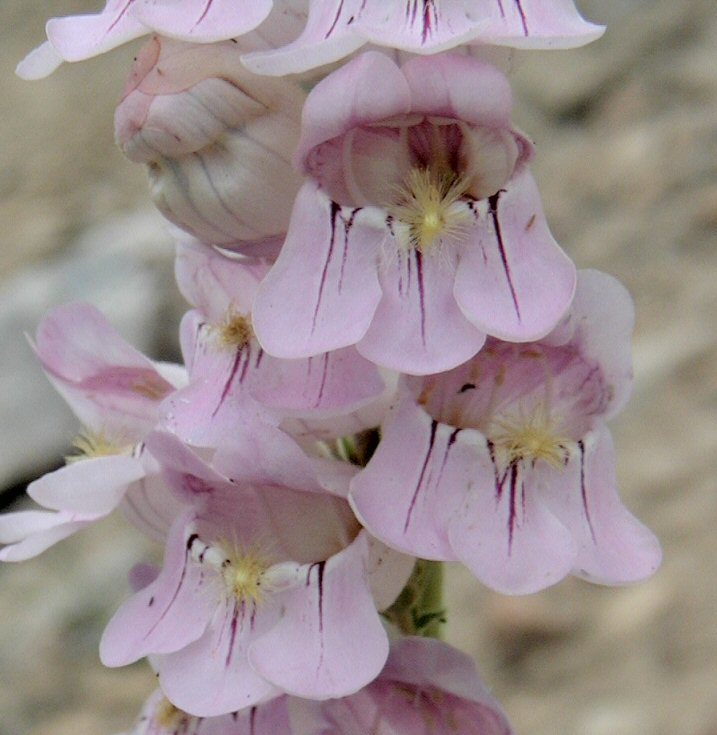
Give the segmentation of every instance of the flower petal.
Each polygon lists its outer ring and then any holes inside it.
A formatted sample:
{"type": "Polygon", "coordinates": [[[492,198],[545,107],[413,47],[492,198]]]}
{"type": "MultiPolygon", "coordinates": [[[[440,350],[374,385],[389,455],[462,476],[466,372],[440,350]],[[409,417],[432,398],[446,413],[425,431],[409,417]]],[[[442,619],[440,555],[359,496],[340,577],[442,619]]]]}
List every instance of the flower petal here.
{"type": "Polygon", "coordinates": [[[339,207],[318,191],[313,183],[307,182],[300,191],[296,201],[286,241],[277,261],[259,288],[255,301],[253,315],[255,332],[264,349],[273,356],[287,358],[308,357],[354,344],[365,334],[381,296],[376,263],[380,232],[359,223],[356,219],[357,211],[339,207]]]}
{"type": "Polygon", "coordinates": [[[25,80],[35,80],[45,78],[54,72],[62,63],[63,59],[47,40],[39,46],[28,53],[18,64],[16,68],[16,74],[21,78],[25,80]]]}
{"type": "Polygon", "coordinates": [[[307,23],[300,36],[293,42],[277,49],[247,54],[241,59],[247,68],[256,73],[277,76],[298,73],[334,62],[350,54],[365,43],[364,39],[352,33],[349,27],[350,19],[356,16],[364,0],[310,0],[307,23]]]}
{"type": "Polygon", "coordinates": [[[110,439],[138,440],[157,422],[159,401],[175,388],[161,376],[151,361],[122,339],[101,313],[90,304],[76,303],[54,308],[42,321],[37,330],[35,350],[47,375],[84,425],[93,430],[108,434],[110,439]]]}
{"type": "Polygon", "coordinates": [[[547,227],[536,185],[531,175],[524,170],[513,177],[505,189],[489,198],[485,216],[470,231],[469,242],[462,248],[455,284],[455,297],[463,313],[475,326],[491,335],[507,341],[522,342],[540,338],[552,330],[570,306],[576,286],[576,268],[553,239],[547,227]]]}
{"type": "Polygon", "coordinates": [[[0,544],[7,544],[0,552],[0,561],[8,562],[23,561],[37,556],[48,548],[97,520],[99,516],[63,512],[39,511],[30,510],[0,515],[0,544]]]}
{"type": "Polygon", "coordinates": [[[130,485],[144,477],[145,471],[140,460],[127,456],[110,456],[91,458],[71,463],[32,482],[27,489],[28,495],[41,505],[55,510],[91,514],[102,516],[108,514],[118,506],[130,485]]]}
{"type": "Polygon", "coordinates": [[[307,99],[302,116],[302,134],[295,157],[297,162],[305,165],[305,158],[316,146],[337,137],[358,126],[368,125],[401,116],[411,111],[411,94],[405,78],[398,66],[386,55],[375,52],[367,52],[353,59],[316,85],[307,99]]]}
{"type": "Polygon", "coordinates": [[[276,624],[280,611],[276,605],[263,605],[258,608],[245,603],[230,600],[218,607],[213,620],[202,637],[180,650],[163,656],[153,656],[152,663],[158,672],[160,684],[168,698],[181,709],[197,716],[211,717],[229,713],[254,705],[278,693],[277,689],[255,672],[247,661],[247,650],[251,643],[267,629],[276,624]]]}
{"type": "Polygon", "coordinates": [[[269,266],[263,261],[238,261],[224,255],[213,248],[195,241],[185,241],[177,243],[177,255],[175,263],[175,274],[179,288],[183,296],[194,306],[199,309],[204,319],[216,324],[220,323],[225,319],[230,308],[241,314],[250,314],[253,297],[259,283],[269,270],[269,266]]]}
{"type": "Polygon", "coordinates": [[[138,3],[134,13],[138,20],[156,32],[173,38],[201,43],[220,41],[242,35],[256,28],[269,14],[272,8],[273,0],[182,0],[180,4],[173,0],[134,0],[138,3]]]}
{"type": "Polygon", "coordinates": [[[453,292],[455,274],[451,263],[443,262],[439,253],[425,255],[416,249],[405,252],[399,249],[395,257],[388,256],[379,273],[383,294],[369,329],[357,345],[359,352],[370,360],[391,369],[412,374],[428,374],[450,369],[466,361],[480,350],[485,340],[485,334],[471,324],[458,307],[453,292]]]}
{"type": "Polygon", "coordinates": [[[607,427],[601,426],[585,436],[571,456],[569,464],[559,478],[545,475],[543,494],[551,510],[570,531],[579,547],[573,573],[590,581],[603,584],[627,584],[642,580],[652,575],[660,565],[662,554],[658,539],[624,507],[618,495],[615,473],[615,459],[612,439],[607,427]]]}
{"type": "MultiPolygon", "coordinates": [[[[387,663],[380,678],[413,686],[423,690],[430,688],[467,700],[478,707],[472,707],[472,724],[479,735],[512,735],[512,730],[500,706],[490,694],[480,679],[474,662],[469,656],[437,640],[423,637],[406,637],[393,642],[387,663]]],[[[447,733],[456,731],[448,729],[447,733]]]]}
{"type": "Polygon", "coordinates": [[[456,555],[484,584],[504,594],[527,594],[539,591],[563,579],[573,567],[577,549],[570,532],[546,507],[539,495],[539,488],[534,473],[522,463],[514,463],[502,472],[497,469],[486,446],[483,458],[474,477],[473,491],[467,496],[465,504],[451,519],[448,531],[450,543],[456,555]]]}
{"type": "Polygon", "coordinates": [[[121,606],[108,623],[100,642],[100,658],[106,666],[114,667],[129,664],[151,653],[166,653],[180,650],[203,634],[216,603],[203,587],[207,585],[202,568],[191,561],[190,546],[193,539],[191,528],[192,514],[186,514],[177,519],[168,536],[163,568],[156,580],[135,594],[121,606]]]}
{"type": "Polygon", "coordinates": [[[628,292],[622,284],[610,275],[594,270],[580,270],[574,300],[568,313],[556,329],[543,340],[549,344],[561,345],[571,342],[575,344],[584,358],[598,365],[607,396],[602,413],[603,418],[608,419],[617,414],[625,405],[631,392],[633,375],[631,345],[635,319],[633,302],[628,292]]]}
{"type": "Polygon", "coordinates": [[[481,26],[481,12],[465,7],[476,4],[453,0],[439,3],[427,2],[420,4],[404,0],[394,0],[390,2],[383,0],[370,0],[361,4],[366,8],[361,11],[358,31],[370,41],[376,44],[415,53],[434,54],[444,50],[456,47],[469,41],[477,35],[481,26]]]}
{"type": "Polygon", "coordinates": [[[417,406],[410,396],[404,396],[384,423],[381,442],[368,464],[351,482],[350,502],[357,516],[370,533],[394,549],[428,559],[455,560],[456,556],[449,543],[446,527],[450,513],[462,505],[464,495],[473,483],[473,449],[463,441],[462,432],[433,420],[417,406]]]}
{"type": "Polygon", "coordinates": [[[368,573],[370,586],[376,608],[381,612],[393,604],[407,583],[415,566],[415,558],[392,549],[369,535],[368,540],[369,546],[368,573]]]}
{"type": "Polygon", "coordinates": [[[381,395],[385,386],[376,365],[363,357],[353,348],[349,347],[300,360],[285,360],[266,356],[249,380],[249,389],[254,398],[264,405],[280,410],[283,415],[305,415],[311,418],[342,415],[358,409],[381,395]]]}
{"type": "Polygon", "coordinates": [[[444,54],[438,56],[412,57],[401,68],[410,88],[413,112],[446,117],[483,128],[513,131],[511,119],[512,107],[512,92],[507,77],[493,65],[473,57],[455,54],[444,54]]]}
{"type": "Polygon", "coordinates": [[[51,19],[47,22],[46,29],[49,41],[60,56],[66,61],[81,61],[101,54],[125,43],[148,33],[149,29],[137,20],[134,14],[137,0],[109,0],[100,14],[78,15],[51,19]]]}
{"type": "Polygon", "coordinates": [[[600,37],[606,28],[585,21],[578,12],[572,0],[552,0],[547,4],[541,0],[511,0],[507,2],[490,3],[492,9],[489,22],[484,25],[478,38],[481,42],[514,47],[524,49],[552,49],[571,48],[584,45],[600,37]]]}
{"type": "Polygon", "coordinates": [[[250,648],[249,658],[256,671],[288,693],[303,697],[321,699],[346,696],[366,685],[378,675],[388,655],[388,640],[373,602],[367,579],[368,544],[366,534],[361,532],[349,547],[325,561],[301,566],[301,577],[294,588],[284,593],[286,613],[273,629],[256,641],[250,648]]]}

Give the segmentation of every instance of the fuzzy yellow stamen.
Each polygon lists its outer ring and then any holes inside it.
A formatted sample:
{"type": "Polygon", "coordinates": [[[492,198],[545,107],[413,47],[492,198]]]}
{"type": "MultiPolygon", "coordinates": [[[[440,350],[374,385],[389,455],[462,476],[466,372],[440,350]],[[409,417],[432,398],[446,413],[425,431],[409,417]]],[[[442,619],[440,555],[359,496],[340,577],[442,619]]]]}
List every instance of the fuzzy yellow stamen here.
{"type": "Polygon", "coordinates": [[[507,464],[525,460],[532,462],[542,461],[554,468],[559,469],[564,465],[569,445],[573,442],[569,437],[559,432],[558,424],[544,407],[538,407],[529,415],[510,420],[493,420],[494,430],[490,432],[491,439],[507,464]]]}
{"type": "Polygon", "coordinates": [[[247,549],[243,549],[235,545],[230,546],[225,542],[220,542],[220,546],[225,552],[225,561],[222,568],[222,576],[228,592],[241,602],[246,602],[257,605],[262,602],[267,591],[265,579],[265,574],[271,563],[259,548],[254,547],[247,549]]]}
{"type": "Polygon", "coordinates": [[[110,438],[101,432],[98,433],[85,429],[77,435],[72,442],[72,446],[77,450],[77,453],[64,457],[67,464],[85,459],[117,455],[126,453],[130,447],[122,442],[115,439],[110,438]]]}
{"type": "Polygon", "coordinates": [[[465,208],[460,206],[461,199],[467,192],[469,185],[467,180],[459,177],[452,173],[430,168],[412,168],[401,186],[397,187],[395,194],[395,203],[389,210],[395,220],[407,227],[407,234],[402,244],[407,248],[413,248],[423,252],[429,250],[443,238],[460,235],[469,222],[469,216],[465,208]]]}
{"type": "Polygon", "coordinates": [[[222,347],[230,349],[240,349],[246,346],[250,342],[254,335],[251,319],[250,315],[245,315],[237,312],[232,308],[230,308],[224,320],[219,324],[215,326],[217,337],[219,342],[222,347]]]}
{"type": "Polygon", "coordinates": [[[168,732],[175,732],[189,723],[191,716],[176,707],[164,697],[157,707],[154,716],[154,723],[160,728],[168,732]]]}

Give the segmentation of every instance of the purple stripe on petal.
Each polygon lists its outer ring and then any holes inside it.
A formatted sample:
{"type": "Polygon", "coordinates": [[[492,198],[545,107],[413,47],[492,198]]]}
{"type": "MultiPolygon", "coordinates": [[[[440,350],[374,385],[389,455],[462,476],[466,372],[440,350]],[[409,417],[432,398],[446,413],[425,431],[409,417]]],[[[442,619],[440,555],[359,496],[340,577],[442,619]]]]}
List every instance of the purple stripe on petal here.
{"type": "Polygon", "coordinates": [[[326,257],[323,268],[315,307],[313,317],[311,334],[313,335],[315,331],[323,293],[326,283],[328,270],[335,246],[336,230],[336,221],[340,211],[340,207],[336,202],[332,201],[330,211],[331,225],[331,233],[328,251],[326,257]]]}
{"type": "Polygon", "coordinates": [[[105,36],[109,35],[112,31],[119,23],[123,18],[134,1],[135,0],[128,0],[124,7],[120,11],[114,21],[110,24],[105,32],[105,36]]]}
{"type": "Polygon", "coordinates": [[[222,406],[228,395],[232,384],[236,376],[241,360],[242,355],[244,351],[243,348],[238,348],[233,361],[229,376],[225,384],[221,395],[219,401],[212,414],[212,418],[216,416],[222,406]]]}
{"type": "Polygon", "coordinates": [[[415,250],[416,269],[418,282],[419,297],[421,316],[421,336],[424,347],[426,344],[426,321],[425,298],[425,291],[423,271],[423,257],[421,251],[415,250]]]}
{"type": "Polygon", "coordinates": [[[194,24],[193,28],[195,28],[201,24],[206,18],[211,9],[214,0],[208,0],[203,11],[198,20],[194,24]]]}
{"type": "Polygon", "coordinates": [[[435,443],[438,422],[432,419],[429,442],[424,461],[414,493],[411,499],[404,527],[404,533],[406,533],[410,524],[411,518],[419,492],[424,480],[425,473],[431,457],[435,443]]]}
{"type": "Polygon", "coordinates": [[[189,536],[186,544],[184,562],[182,572],[176,588],[169,602],[163,611],[160,616],[150,628],[144,636],[145,639],[150,636],[164,619],[175,602],[180,592],[186,577],[187,569],[187,565],[191,548],[195,541],[199,538],[197,534],[193,534],[189,536]]]}
{"type": "Polygon", "coordinates": [[[343,9],[344,0],[340,0],[335,17],[331,25],[323,38],[328,39],[332,35],[336,28],[343,9]]]}
{"type": "Polygon", "coordinates": [[[591,518],[587,497],[587,492],[585,472],[585,448],[584,441],[580,440],[578,443],[578,447],[580,454],[580,480],[581,496],[587,522],[590,530],[593,543],[597,544],[597,540],[596,535],[591,518]]]}
{"type": "Polygon", "coordinates": [[[514,0],[516,6],[521,17],[521,21],[523,29],[524,34],[527,38],[529,35],[526,16],[522,6],[521,0],[514,0]]]}
{"type": "MultiPolygon", "coordinates": [[[[225,661],[225,666],[229,667],[230,665],[236,639],[238,624],[238,616],[239,612],[237,608],[237,602],[235,599],[232,612],[232,618],[230,626],[230,636],[227,654],[225,661]]],[[[242,618],[244,613],[244,604],[243,600],[241,604],[242,608],[242,618]]]]}
{"type": "Polygon", "coordinates": [[[507,258],[498,213],[498,205],[501,191],[489,197],[489,213],[493,221],[496,238],[503,267],[509,287],[518,322],[522,321],[516,291],[513,283],[509,264],[507,258]]]}
{"type": "Polygon", "coordinates": [[[323,363],[322,374],[319,388],[318,393],[316,399],[314,403],[314,408],[318,408],[322,401],[324,393],[327,378],[329,361],[329,353],[325,353],[323,356],[323,363]]]}

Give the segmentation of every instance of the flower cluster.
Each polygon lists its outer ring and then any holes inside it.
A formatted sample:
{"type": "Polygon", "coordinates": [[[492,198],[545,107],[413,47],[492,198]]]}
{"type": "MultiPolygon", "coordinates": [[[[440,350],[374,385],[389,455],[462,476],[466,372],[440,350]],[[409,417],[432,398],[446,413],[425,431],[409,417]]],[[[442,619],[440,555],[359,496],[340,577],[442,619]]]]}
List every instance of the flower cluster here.
{"type": "Polygon", "coordinates": [[[127,344],[91,305],[74,304],[54,309],[40,324],[33,346],[45,372],[79,419],[78,438],[66,466],[31,483],[27,493],[41,507],[0,517],[0,559],[13,562],[31,557],[117,509],[165,548],[162,568],[140,565],[129,573],[134,593],[110,619],[99,648],[104,664],[121,667],[147,656],[161,687],[146,703],[134,735],[307,735],[510,734],[511,728],[464,655],[430,637],[442,616],[430,565],[459,560],[484,584],[507,595],[537,592],[572,574],[603,584],[624,584],[648,578],[660,563],[659,542],[619,501],[613,446],[606,422],[623,408],[630,392],[633,310],[626,289],[605,273],[577,270],[550,233],[530,167],[534,145],[512,124],[510,82],[482,53],[488,44],[526,49],[577,46],[603,32],[580,17],[571,0],[110,0],[101,14],[49,20],[48,41],[22,61],[20,72],[33,78],[148,33],[116,113],[116,140],[129,158],[147,166],[153,200],[176,229],[176,281],[191,307],[179,327],[183,365],[154,363],[127,344]],[[312,84],[281,75],[311,72],[312,84]],[[320,66],[347,58],[330,72],[320,66]]]}

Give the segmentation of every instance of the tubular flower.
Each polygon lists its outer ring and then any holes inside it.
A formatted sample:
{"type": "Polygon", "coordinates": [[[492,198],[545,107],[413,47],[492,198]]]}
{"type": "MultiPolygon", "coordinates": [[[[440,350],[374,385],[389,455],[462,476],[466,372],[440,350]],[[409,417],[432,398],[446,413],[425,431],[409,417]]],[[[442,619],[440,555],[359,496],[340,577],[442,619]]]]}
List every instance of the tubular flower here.
{"type": "Polygon", "coordinates": [[[189,385],[169,396],[162,408],[165,425],[185,440],[196,445],[212,445],[241,420],[246,397],[250,397],[275,414],[278,421],[293,433],[308,433],[324,439],[356,432],[379,425],[386,400],[380,400],[387,389],[376,367],[350,347],[307,359],[283,360],[265,354],[254,336],[251,311],[253,298],[260,281],[270,267],[262,261],[244,261],[232,260],[208,247],[194,243],[178,245],[176,273],[181,292],[196,308],[185,315],[180,331],[183,352],[189,375],[189,385]]]}
{"type": "Polygon", "coordinates": [[[503,593],[527,594],[551,585],[570,573],[603,584],[622,584],[641,580],[656,571],[662,557],[657,539],[620,502],[616,488],[614,450],[605,421],[616,414],[626,402],[631,383],[630,341],[634,314],[629,296],[617,281],[596,271],[583,271],[571,311],[555,331],[540,341],[520,345],[491,340],[475,358],[446,374],[402,379],[400,398],[384,424],[381,443],[366,468],[352,481],[352,506],[370,532],[394,548],[430,559],[461,560],[484,583],[503,593]]]}
{"type": "Polygon", "coordinates": [[[205,45],[185,43],[155,36],[145,45],[136,60],[122,100],[115,113],[116,142],[130,159],[147,165],[153,202],[170,221],[204,242],[243,249],[277,249],[288,225],[292,203],[302,181],[291,166],[291,157],[299,138],[300,114],[306,96],[297,84],[288,80],[260,78],[246,71],[239,61],[242,45],[228,42],[205,45]]]}
{"type": "Polygon", "coordinates": [[[245,57],[246,66],[260,73],[280,75],[299,72],[339,60],[368,43],[420,54],[431,54],[455,48],[463,44],[492,44],[525,49],[568,48],[587,44],[602,35],[604,28],[585,21],[576,10],[573,0],[310,0],[308,20],[302,34],[292,43],[274,50],[251,53],[245,57]]]}
{"type": "Polygon", "coordinates": [[[284,692],[313,699],[343,696],[359,690],[380,672],[388,652],[388,641],[376,609],[390,605],[410,574],[412,561],[374,542],[360,528],[343,497],[325,492],[326,472],[346,490],[350,469],[282,456],[272,441],[262,442],[263,428],[257,424],[231,449],[218,450],[210,467],[171,435],[157,433],[148,439],[148,446],[163,465],[167,479],[193,506],[172,526],[167,543],[164,567],[157,578],[124,604],[109,623],[101,642],[101,657],[108,666],[124,665],[150,653],[163,692],[177,708],[200,717],[221,715],[252,706],[284,692]],[[272,461],[264,461],[268,450],[272,461]]]}
{"type": "Polygon", "coordinates": [[[64,61],[77,62],[102,54],[139,37],[152,33],[192,43],[212,43],[244,36],[248,44],[244,51],[264,50],[283,44],[296,37],[305,22],[304,0],[283,0],[275,5],[273,0],[108,0],[103,10],[96,14],[76,15],[50,19],[46,25],[47,41],[35,49],[18,65],[17,73],[25,79],[38,79],[53,73],[64,61]],[[268,20],[261,33],[250,33],[265,21],[268,20]]]}
{"type": "Polygon", "coordinates": [[[511,735],[512,730],[497,702],[491,697],[480,680],[472,660],[464,654],[434,639],[411,637],[393,641],[387,664],[377,679],[355,695],[326,702],[312,702],[290,699],[289,706],[293,728],[288,732],[298,735],[355,735],[366,733],[373,735],[481,735],[511,735]]]}
{"type": "Polygon", "coordinates": [[[466,56],[415,57],[400,69],[387,57],[374,51],[355,59],[317,85],[307,99],[297,160],[307,180],[297,197],[283,248],[276,263],[260,286],[254,305],[254,329],[266,352],[284,358],[307,357],[354,344],[363,356],[385,367],[417,375],[451,369],[473,356],[482,346],[487,334],[518,342],[539,338],[551,330],[567,310],[574,292],[575,269],[549,233],[534,181],[526,167],[533,147],[510,123],[511,99],[508,81],[495,67],[466,56]]]}
{"type": "Polygon", "coordinates": [[[45,317],[38,328],[34,348],[48,377],[79,419],[84,428],[72,444],[76,451],[67,458],[67,465],[46,475],[28,485],[28,495],[47,510],[30,510],[0,515],[0,544],[7,544],[0,552],[1,561],[19,561],[35,556],[54,544],[107,515],[122,504],[139,527],[152,535],[162,536],[178,507],[162,483],[156,479],[156,465],[140,443],[158,422],[160,401],[184,381],[183,371],[178,366],[156,365],[124,341],[97,310],[86,304],[72,304],[56,308],[45,317]]]}
{"type": "Polygon", "coordinates": [[[249,708],[243,711],[216,717],[199,717],[191,715],[175,707],[164,695],[161,690],[157,690],[148,699],[141,712],[134,730],[126,735],[291,735],[288,712],[288,697],[280,697],[266,703],[249,708]]]}

